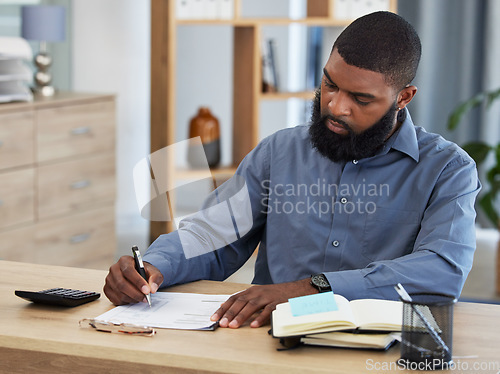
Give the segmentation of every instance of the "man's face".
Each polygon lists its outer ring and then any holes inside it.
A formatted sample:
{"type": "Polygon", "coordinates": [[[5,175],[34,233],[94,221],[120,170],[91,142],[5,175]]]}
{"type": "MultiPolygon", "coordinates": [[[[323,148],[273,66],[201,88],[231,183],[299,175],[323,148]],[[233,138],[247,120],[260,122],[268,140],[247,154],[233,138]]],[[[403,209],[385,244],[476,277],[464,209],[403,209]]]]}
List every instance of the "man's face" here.
{"type": "Polygon", "coordinates": [[[347,161],[372,156],[388,137],[395,131],[397,107],[396,103],[397,93],[395,89],[387,84],[383,74],[347,65],[335,49],[324,68],[324,73],[320,89],[316,96],[313,109],[312,122],[310,131],[313,144],[323,155],[334,161],[347,161]]]}

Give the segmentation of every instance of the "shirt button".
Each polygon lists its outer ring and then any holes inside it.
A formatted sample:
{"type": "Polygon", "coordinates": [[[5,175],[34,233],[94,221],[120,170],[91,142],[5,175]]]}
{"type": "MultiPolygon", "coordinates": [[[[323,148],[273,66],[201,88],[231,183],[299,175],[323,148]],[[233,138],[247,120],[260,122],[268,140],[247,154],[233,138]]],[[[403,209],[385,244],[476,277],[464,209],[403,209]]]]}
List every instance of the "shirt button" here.
{"type": "Polygon", "coordinates": [[[343,197],[342,197],[340,201],[342,204],[346,204],[348,202],[347,198],[343,197]]]}
{"type": "Polygon", "coordinates": [[[352,162],[355,166],[356,165],[358,164],[358,160],[352,160],[352,162]]]}
{"type": "Polygon", "coordinates": [[[332,244],[334,247],[338,247],[340,243],[338,243],[340,242],[336,240],[332,242],[332,244]]]}

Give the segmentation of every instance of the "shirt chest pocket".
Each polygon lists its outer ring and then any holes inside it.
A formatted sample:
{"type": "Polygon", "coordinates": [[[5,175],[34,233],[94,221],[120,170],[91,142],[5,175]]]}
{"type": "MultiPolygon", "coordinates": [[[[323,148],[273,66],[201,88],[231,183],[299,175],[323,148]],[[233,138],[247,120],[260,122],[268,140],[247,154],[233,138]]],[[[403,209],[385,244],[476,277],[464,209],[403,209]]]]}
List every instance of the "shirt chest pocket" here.
{"type": "Polygon", "coordinates": [[[403,256],[412,252],[414,244],[420,225],[419,214],[415,211],[401,210],[377,207],[374,213],[366,215],[365,225],[363,230],[362,251],[363,256],[372,261],[389,260],[403,256]]]}

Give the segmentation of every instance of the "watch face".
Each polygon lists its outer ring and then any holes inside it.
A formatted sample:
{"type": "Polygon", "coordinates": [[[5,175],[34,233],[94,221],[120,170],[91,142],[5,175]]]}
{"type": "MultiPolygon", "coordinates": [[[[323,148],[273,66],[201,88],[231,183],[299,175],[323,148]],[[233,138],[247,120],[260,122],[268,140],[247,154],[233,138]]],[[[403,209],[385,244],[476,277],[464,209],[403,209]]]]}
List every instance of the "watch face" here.
{"type": "Polygon", "coordinates": [[[321,290],[326,289],[330,290],[330,285],[324,274],[316,274],[311,277],[311,283],[315,286],[321,290]]]}

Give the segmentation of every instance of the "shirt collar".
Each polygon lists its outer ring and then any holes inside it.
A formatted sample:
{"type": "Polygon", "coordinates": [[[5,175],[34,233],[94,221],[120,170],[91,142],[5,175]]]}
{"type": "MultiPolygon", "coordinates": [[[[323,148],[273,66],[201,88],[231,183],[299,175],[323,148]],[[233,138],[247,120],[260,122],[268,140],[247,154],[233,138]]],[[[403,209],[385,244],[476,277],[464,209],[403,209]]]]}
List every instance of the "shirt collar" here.
{"type": "Polygon", "coordinates": [[[407,108],[403,108],[406,112],[406,117],[401,126],[399,130],[393,135],[394,139],[392,142],[391,148],[399,151],[406,154],[411,157],[417,162],[419,161],[419,151],[417,137],[414,125],[409,112],[407,108]]]}

